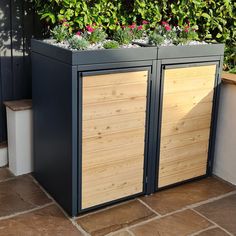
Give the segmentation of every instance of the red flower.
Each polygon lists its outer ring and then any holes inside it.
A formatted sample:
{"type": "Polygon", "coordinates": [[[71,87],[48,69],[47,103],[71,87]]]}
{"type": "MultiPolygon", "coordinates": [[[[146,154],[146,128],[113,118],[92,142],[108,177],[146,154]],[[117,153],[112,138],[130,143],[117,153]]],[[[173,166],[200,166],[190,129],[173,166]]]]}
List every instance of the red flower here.
{"type": "Polygon", "coordinates": [[[75,34],[78,36],[82,35],[81,34],[81,32],[79,31],[75,34]]]}
{"type": "Polygon", "coordinates": [[[148,24],[149,22],[145,20],[143,20],[142,23],[144,25],[148,24]]]}
{"type": "Polygon", "coordinates": [[[142,30],[143,28],[143,26],[141,24],[139,27],[138,25],[138,30],[142,30]]]}
{"type": "Polygon", "coordinates": [[[166,30],[166,31],[170,31],[171,29],[170,25],[168,24],[164,26],[166,30]]]}
{"type": "Polygon", "coordinates": [[[91,33],[94,31],[94,28],[90,26],[86,26],[87,31],[91,33]]]}
{"type": "Polygon", "coordinates": [[[167,22],[163,21],[161,23],[163,26],[168,25],[169,25],[167,22]]]}
{"type": "Polygon", "coordinates": [[[184,32],[188,33],[189,31],[187,27],[186,29],[185,27],[184,32]]]}
{"type": "Polygon", "coordinates": [[[124,25],[121,26],[123,30],[124,29],[127,27],[124,25]]]}
{"type": "Polygon", "coordinates": [[[136,28],[136,24],[132,23],[134,24],[127,26],[131,29],[135,29],[136,28]]]}

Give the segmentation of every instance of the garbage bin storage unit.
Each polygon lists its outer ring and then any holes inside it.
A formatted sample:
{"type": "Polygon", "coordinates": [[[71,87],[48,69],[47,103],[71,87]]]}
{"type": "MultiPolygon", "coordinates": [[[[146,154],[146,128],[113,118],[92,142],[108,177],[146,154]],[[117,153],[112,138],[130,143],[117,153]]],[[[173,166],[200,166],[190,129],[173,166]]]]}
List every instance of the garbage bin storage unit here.
{"type": "Polygon", "coordinates": [[[222,68],[222,64],[224,49],[224,45],[218,44],[213,44],[209,45],[181,46],[158,47],[158,56],[157,69],[160,79],[160,86],[157,82],[157,90],[160,89],[160,96],[156,98],[156,104],[160,104],[159,113],[157,112],[155,133],[156,151],[156,164],[152,164],[157,168],[153,170],[154,176],[154,191],[169,186],[180,183],[211,174],[213,161],[216,123],[219,93],[219,89],[221,81],[220,75],[222,68]]]}
{"type": "Polygon", "coordinates": [[[155,75],[157,52],[152,48],[141,48],[106,50],[88,51],[73,51],[57,47],[41,41],[32,40],[33,87],[34,154],[34,176],[45,188],[63,207],[69,214],[74,216],[82,212],[132,197],[143,194],[147,191],[146,183],[148,172],[147,163],[151,153],[147,151],[152,140],[148,140],[150,111],[155,105],[150,101],[154,101],[155,91],[151,92],[155,75]]]}

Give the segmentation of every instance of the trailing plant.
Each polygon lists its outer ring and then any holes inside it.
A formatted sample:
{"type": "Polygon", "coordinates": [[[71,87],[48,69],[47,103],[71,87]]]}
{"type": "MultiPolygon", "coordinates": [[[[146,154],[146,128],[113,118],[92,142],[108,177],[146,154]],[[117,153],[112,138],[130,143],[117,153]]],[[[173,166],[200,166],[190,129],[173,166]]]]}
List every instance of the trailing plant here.
{"type": "Polygon", "coordinates": [[[132,34],[131,29],[127,27],[122,27],[124,28],[119,29],[114,33],[113,38],[116,41],[121,45],[126,44],[132,43],[131,42],[133,38],[132,34]]]}
{"type": "Polygon", "coordinates": [[[119,48],[119,43],[117,41],[111,40],[112,41],[108,41],[103,44],[103,47],[106,49],[114,49],[119,48]]]}
{"type": "Polygon", "coordinates": [[[74,35],[74,36],[68,39],[68,42],[71,48],[73,49],[82,50],[86,50],[84,49],[88,48],[89,44],[89,42],[85,39],[80,36],[74,35]]]}

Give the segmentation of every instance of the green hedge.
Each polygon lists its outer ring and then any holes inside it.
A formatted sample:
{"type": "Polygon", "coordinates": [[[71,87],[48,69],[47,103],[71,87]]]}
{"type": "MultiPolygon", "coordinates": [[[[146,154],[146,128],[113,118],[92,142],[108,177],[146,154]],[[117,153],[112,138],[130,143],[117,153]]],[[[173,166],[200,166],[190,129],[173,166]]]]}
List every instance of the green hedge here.
{"type": "Polygon", "coordinates": [[[141,24],[142,20],[146,20],[150,22],[150,26],[154,27],[162,21],[167,21],[174,25],[178,25],[182,26],[190,22],[191,25],[198,25],[199,37],[204,40],[214,42],[221,42],[226,43],[225,69],[231,69],[235,67],[236,59],[236,2],[233,0],[167,0],[108,0],[51,0],[47,1],[39,0],[35,0],[38,12],[42,19],[54,25],[65,19],[67,20],[70,30],[75,31],[85,28],[85,26],[94,24],[101,25],[106,29],[108,33],[117,29],[122,25],[132,24],[134,22],[141,24]]]}

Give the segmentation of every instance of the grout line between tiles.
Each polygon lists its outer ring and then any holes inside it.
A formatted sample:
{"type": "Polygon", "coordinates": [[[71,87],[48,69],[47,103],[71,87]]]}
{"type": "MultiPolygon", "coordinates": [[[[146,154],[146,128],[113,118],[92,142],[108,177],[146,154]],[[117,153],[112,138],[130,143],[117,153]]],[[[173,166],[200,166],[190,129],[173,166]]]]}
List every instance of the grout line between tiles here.
{"type": "Polygon", "coordinates": [[[132,236],[136,236],[135,235],[128,227],[127,230],[132,236]]]}
{"type": "Polygon", "coordinates": [[[0,217],[0,221],[3,220],[10,219],[10,218],[18,216],[24,214],[33,212],[37,210],[42,209],[48,206],[50,206],[54,204],[54,202],[50,202],[50,203],[45,204],[41,206],[36,207],[28,210],[19,212],[6,216],[4,216],[0,217]]]}
{"type": "Polygon", "coordinates": [[[111,232],[105,235],[106,236],[113,236],[117,234],[118,233],[123,232],[127,232],[132,236],[136,236],[132,233],[134,232],[128,231],[130,230],[126,227],[124,228],[123,228],[113,232],[111,232]]]}
{"type": "Polygon", "coordinates": [[[17,178],[14,176],[13,177],[5,178],[7,179],[0,180],[0,183],[3,183],[17,178]]]}
{"type": "Polygon", "coordinates": [[[217,227],[223,230],[223,231],[231,236],[235,236],[228,231],[222,227],[212,220],[208,218],[196,210],[194,209],[191,210],[193,211],[200,216],[204,218],[210,222],[217,227]]]}
{"type": "Polygon", "coordinates": [[[210,203],[221,199],[232,195],[236,194],[236,190],[234,191],[232,191],[228,193],[220,195],[219,196],[208,199],[207,200],[192,204],[187,206],[188,210],[190,207],[190,209],[195,208],[199,206],[204,205],[208,203],[210,203]]]}
{"type": "Polygon", "coordinates": [[[140,199],[138,198],[137,200],[142,204],[147,207],[147,208],[158,216],[161,216],[158,212],[153,209],[146,203],[140,199]]]}
{"type": "MultiPolygon", "coordinates": [[[[186,210],[193,210],[195,213],[195,211],[192,207],[200,206],[201,205],[212,202],[234,194],[236,193],[236,191],[234,191],[232,192],[218,196],[219,197],[212,198],[206,201],[204,201],[194,204],[184,207],[175,211],[171,212],[168,213],[163,215],[159,215],[150,219],[140,222],[129,227],[128,229],[135,228],[133,227],[139,226],[152,221],[155,220],[163,218],[186,210]]],[[[221,228],[222,230],[224,229],[215,224],[216,226],[221,228]]],[[[208,218],[204,217],[205,218],[207,219],[208,218]]],[[[224,231],[226,232],[225,229],[224,231]]]]}
{"type": "Polygon", "coordinates": [[[199,234],[207,231],[212,229],[219,228],[214,225],[211,226],[206,228],[198,231],[187,236],[195,236],[199,235],[199,234]]]}

